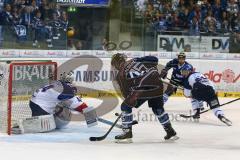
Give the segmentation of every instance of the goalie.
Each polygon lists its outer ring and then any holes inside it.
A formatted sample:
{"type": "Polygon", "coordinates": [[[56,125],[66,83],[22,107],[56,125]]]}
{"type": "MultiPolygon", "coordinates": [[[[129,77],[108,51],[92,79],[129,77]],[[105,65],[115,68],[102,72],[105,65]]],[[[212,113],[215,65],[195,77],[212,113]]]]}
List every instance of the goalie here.
{"type": "Polygon", "coordinates": [[[72,79],[71,74],[65,74],[65,73],[61,75],[60,80],[56,80],[45,86],[35,91],[30,100],[29,105],[32,112],[32,117],[23,119],[20,120],[17,125],[13,126],[12,133],[18,134],[27,133],[36,133],[47,132],[65,127],[71,120],[71,110],[83,113],[87,122],[88,126],[95,125],[97,121],[96,113],[93,107],[88,107],[87,104],[82,101],[79,97],[75,95],[78,89],[72,85],[73,77],[72,79]]]}

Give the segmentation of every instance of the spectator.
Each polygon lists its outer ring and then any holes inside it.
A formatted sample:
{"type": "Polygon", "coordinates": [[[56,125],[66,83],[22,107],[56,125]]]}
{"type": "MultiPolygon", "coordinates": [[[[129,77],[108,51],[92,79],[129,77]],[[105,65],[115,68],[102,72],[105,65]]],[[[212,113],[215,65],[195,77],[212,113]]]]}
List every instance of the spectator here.
{"type": "Polygon", "coordinates": [[[188,8],[184,8],[184,12],[180,12],[179,14],[179,18],[180,26],[184,28],[188,28],[188,22],[189,12],[188,8]]]}
{"type": "Polygon", "coordinates": [[[210,11],[208,11],[208,16],[205,18],[204,23],[206,30],[209,34],[214,35],[216,34],[216,19],[212,16],[212,12],[210,11]]]}
{"type": "Polygon", "coordinates": [[[194,18],[193,16],[193,18],[190,22],[190,29],[189,34],[193,36],[193,35],[196,36],[200,35],[200,30],[199,23],[196,15],[194,18]]]}
{"type": "Polygon", "coordinates": [[[225,11],[222,12],[221,23],[221,32],[224,33],[228,33],[229,31],[230,24],[229,20],[227,16],[227,12],[225,11]]]}
{"type": "Polygon", "coordinates": [[[49,7],[47,1],[48,0],[42,0],[42,2],[40,6],[39,5],[39,9],[41,13],[43,20],[47,21],[48,19],[49,21],[49,12],[48,14],[49,10],[49,7]]]}
{"type": "Polygon", "coordinates": [[[240,53],[240,31],[239,31],[235,33],[230,36],[229,45],[229,52],[232,53],[240,53]]]}
{"type": "Polygon", "coordinates": [[[44,38],[46,37],[47,31],[45,27],[45,25],[42,19],[41,18],[41,12],[39,11],[37,11],[35,16],[34,17],[32,21],[32,24],[31,24],[33,28],[34,34],[33,44],[31,44],[35,47],[36,47],[40,48],[40,44],[38,42],[44,38]]]}
{"type": "Polygon", "coordinates": [[[218,21],[221,21],[221,16],[223,15],[221,15],[223,11],[223,9],[221,5],[221,0],[215,0],[213,5],[212,6],[213,17],[218,21]]]}
{"type": "Polygon", "coordinates": [[[157,25],[157,30],[158,32],[162,32],[167,30],[167,26],[165,17],[160,17],[160,18],[157,25]]]}
{"type": "Polygon", "coordinates": [[[146,0],[138,0],[137,3],[138,8],[141,13],[145,12],[146,8],[145,6],[146,0]]]}
{"type": "Polygon", "coordinates": [[[0,14],[3,10],[4,6],[4,0],[0,0],[0,14]]]}
{"type": "Polygon", "coordinates": [[[14,6],[12,11],[13,21],[14,26],[15,25],[19,25],[21,20],[21,18],[20,14],[21,16],[20,12],[16,6],[14,6]]]}
{"type": "Polygon", "coordinates": [[[67,49],[70,50],[76,50],[76,48],[74,44],[72,39],[68,39],[67,42],[67,49]]]}
{"type": "Polygon", "coordinates": [[[103,38],[101,46],[101,48],[99,49],[104,50],[108,50],[108,44],[109,42],[107,38],[103,38]]]}
{"type": "Polygon", "coordinates": [[[33,13],[31,12],[31,8],[28,6],[27,5],[24,9],[24,10],[21,16],[21,24],[25,26],[27,27],[25,28],[29,28],[31,24],[33,17],[33,13]]]}
{"type": "Polygon", "coordinates": [[[2,11],[0,18],[1,16],[0,21],[0,25],[12,25],[13,21],[13,17],[11,13],[11,5],[10,4],[6,4],[3,13],[2,11]]]}
{"type": "Polygon", "coordinates": [[[81,41],[79,40],[77,41],[75,46],[76,50],[83,50],[83,45],[81,41]]]}
{"type": "Polygon", "coordinates": [[[38,8],[36,0],[32,0],[31,5],[30,7],[29,5],[29,7],[31,11],[31,12],[35,14],[39,9],[39,6],[38,8]]]}
{"type": "Polygon", "coordinates": [[[211,7],[210,3],[206,0],[203,0],[201,6],[201,22],[203,22],[207,16],[208,15],[208,11],[211,11],[211,7]]]}
{"type": "Polygon", "coordinates": [[[68,27],[68,17],[66,12],[64,11],[62,12],[61,21],[63,30],[66,32],[68,27]]]}
{"type": "Polygon", "coordinates": [[[237,3],[236,5],[235,0],[229,0],[229,2],[227,6],[227,11],[230,15],[231,16],[238,13],[239,9],[237,3]]]}

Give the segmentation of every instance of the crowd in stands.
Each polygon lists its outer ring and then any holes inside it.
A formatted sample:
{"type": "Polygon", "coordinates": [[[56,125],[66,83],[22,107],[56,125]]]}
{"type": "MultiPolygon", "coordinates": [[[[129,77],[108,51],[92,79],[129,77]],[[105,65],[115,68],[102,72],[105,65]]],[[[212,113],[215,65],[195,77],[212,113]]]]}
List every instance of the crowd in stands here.
{"type": "Polygon", "coordinates": [[[53,47],[52,44],[53,41],[59,39],[61,35],[61,32],[66,32],[68,25],[68,17],[66,11],[61,11],[59,6],[54,1],[48,0],[0,0],[4,3],[0,3],[1,7],[0,8],[0,25],[5,26],[5,31],[10,30],[9,33],[13,33],[19,41],[27,40],[31,39],[33,46],[39,47],[39,41],[46,41],[49,48],[53,47]],[[33,34],[30,37],[29,34],[33,34]]]}
{"type": "Polygon", "coordinates": [[[227,35],[233,32],[240,32],[240,0],[137,0],[136,5],[137,9],[143,14],[146,22],[149,26],[153,27],[156,31],[160,32],[173,31],[184,31],[191,35],[198,35],[201,33],[207,33],[207,35],[227,35]]]}

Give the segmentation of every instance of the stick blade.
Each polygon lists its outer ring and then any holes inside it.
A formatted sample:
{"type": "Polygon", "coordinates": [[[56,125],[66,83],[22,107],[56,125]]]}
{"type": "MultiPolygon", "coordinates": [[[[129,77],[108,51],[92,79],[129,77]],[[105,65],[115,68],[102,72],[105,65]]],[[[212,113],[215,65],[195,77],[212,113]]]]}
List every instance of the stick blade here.
{"type": "Polygon", "coordinates": [[[193,115],[188,115],[180,114],[179,116],[183,118],[191,118],[192,116],[193,115]]]}
{"type": "Polygon", "coordinates": [[[89,140],[92,141],[100,141],[104,139],[103,137],[90,137],[89,140]]]}

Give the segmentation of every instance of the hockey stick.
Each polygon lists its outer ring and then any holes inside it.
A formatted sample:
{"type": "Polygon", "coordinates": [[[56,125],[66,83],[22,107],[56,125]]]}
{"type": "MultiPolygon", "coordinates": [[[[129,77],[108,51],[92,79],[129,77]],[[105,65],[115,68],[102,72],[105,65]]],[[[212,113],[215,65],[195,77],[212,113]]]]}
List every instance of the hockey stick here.
{"type": "Polygon", "coordinates": [[[105,139],[112,130],[119,120],[121,118],[122,114],[122,112],[115,121],[110,128],[103,136],[97,137],[90,137],[89,140],[92,141],[101,141],[105,139]]]}
{"type": "MultiPolygon", "coordinates": [[[[110,121],[99,117],[98,116],[97,120],[102,123],[109,125],[113,125],[113,122],[110,121]]],[[[133,120],[131,124],[132,125],[138,124],[138,121],[137,120],[133,120]]],[[[115,127],[121,129],[123,128],[123,126],[118,124],[116,124],[115,127]]],[[[119,116],[119,113],[115,113],[116,116],[119,116]]]]}
{"type": "MultiPolygon", "coordinates": [[[[233,100],[232,100],[228,102],[221,104],[219,107],[232,103],[236,101],[240,100],[240,98],[238,98],[233,100]]],[[[191,118],[195,115],[188,115],[180,114],[180,117],[187,118],[191,118]]],[[[210,110],[212,109],[208,109],[206,110],[201,112],[198,114],[202,114],[209,111],[210,110]]]]}
{"type": "MultiPolygon", "coordinates": [[[[99,117],[98,116],[97,120],[102,123],[109,125],[113,125],[113,122],[107,120],[99,117]]],[[[120,129],[124,128],[122,126],[122,125],[117,124],[114,126],[120,129]]]]}
{"type": "Polygon", "coordinates": [[[178,86],[166,81],[162,80],[163,83],[170,85],[175,88],[183,90],[185,89],[181,86],[178,86]]]}

